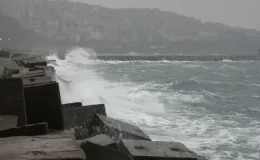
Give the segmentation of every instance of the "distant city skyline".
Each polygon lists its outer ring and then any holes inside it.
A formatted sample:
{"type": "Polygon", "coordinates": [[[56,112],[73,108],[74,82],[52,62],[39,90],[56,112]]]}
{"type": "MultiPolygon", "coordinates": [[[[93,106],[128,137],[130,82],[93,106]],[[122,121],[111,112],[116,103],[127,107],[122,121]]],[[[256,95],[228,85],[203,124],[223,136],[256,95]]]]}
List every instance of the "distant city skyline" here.
{"type": "Polygon", "coordinates": [[[260,15],[260,0],[159,0],[100,0],[75,0],[78,1],[85,2],[90,4],[94,4],[101,5],[105,7],[114,8],[158,8],[162,10],[175,12],[176,13],[202,20],[203,22],[207,21],[214,22],[218,22],[229,25],[234,27],[238,27],[255,29],[260,30],[260,22],[258,19],[258,15],[260,15]]]}

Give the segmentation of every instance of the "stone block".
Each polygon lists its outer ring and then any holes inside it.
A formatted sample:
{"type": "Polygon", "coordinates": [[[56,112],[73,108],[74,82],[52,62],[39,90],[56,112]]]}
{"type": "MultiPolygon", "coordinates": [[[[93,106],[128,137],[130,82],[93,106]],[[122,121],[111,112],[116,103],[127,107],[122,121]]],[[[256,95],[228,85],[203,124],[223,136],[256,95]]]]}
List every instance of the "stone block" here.
{"type": "Polygon", "coordinates": [[[99,145],[94,143],[87,142],[85,145],[84,149],[83,149],[85,153],[86,157],[87,160],[133,160],[133,157],[130,155],[108,147],[99,145]]]}
{"type": "Polygon", "coordinates": [[[82,103],[80,102],[76,102],[72,103],[64,104],[63,103],[62,108],[71,108],[82,107],[82,103]]]}
{"type": "Polygon", "coordinates": [[[45,84],[53,82],[51,78],[52,77],[47,76],[43,76],[41,77],[35,77],[25,78],[21,79],[23,80],[23,85],[25,86],[38,85],[45,84]]]}
{"type": "Polygon", "coordinates": [[[146,159],[153,160],[197,160],[197,154],[191,151],[184,145],[180,143],[174,142],[161,142],[157,141],[157,142],[138,140],[122,140],[119,145],[119,150],[133,156],[134,160],[148,160],[146,159]]]}
{"type": "Polygon", "coordinates": [[[84,139],[88,137],[88,130],[93,118],[97,113],[99,114],[106,115],[105,105],[103,104],[99,104],[97,105],[86,106],[80,107],[63,107],[63,109],[64,125],[65,129],[75,128],[76,136],[77,139],[84,139]]]}
{"type": "Polygon", "coordinates": [[[56,82],[50,82],[52,83],[33,85],[24,87],[25,97],[26,106],[27,112],[27,119],[29,124],[32,124],[44,122],[48,122],[49,128],[52,129],[56,129],[58,130],[63,129],[63,117],[61,103],[61,99],[60,95],[59,84],[56,82]]]}
{"type": "Polygon", "coordinates": [[[22,81],[21,79],[0,79],[0,115],[13,115],[18,116],[18,126],[24,125],[27,124],[26,109],[25,107],[24,90],[23,86],[22,81]]]}
{"type": "Polygon", "coordinates": [[[86,146],[88,142],[96,144],[102,146],[111,147],[109,148],[117,149],[118,147],[117,148],[117,143],[110,137],[106,135],[102,134],[95,136],[84,140],[84,141],[81,142],[81,148],[84,150],[86,150],[87,147],[86,146]]]}
{"type": "Polygon", "coordinates": [[[12,128],[17,127],[17,122],[18,118],[17,116],[9,115],[0,115],[0,130],[4,130],[12,128]]]}
{"type": "Polygon", "coordinates": [[[146,140],[150,141],[151,139],[138,127],[134,125],[130,124],[111,118],[107,117],[102,115],[96,114],[92,121],[92,122],[89,129],[89,133],[90,135],[105,134],[111,137],[115,140],[118,141],[122,139],[129,139],[146,140]]]}
{"type": "Polygon", "coordinates": [[[40,123],[36,124],[26,125],[20,127],[7,129],[5,130],[0,130],[0,137],[2,138],[6,137],[23,136],[32,136],[43,135],[48,134],[48,123],[40,123]]]}

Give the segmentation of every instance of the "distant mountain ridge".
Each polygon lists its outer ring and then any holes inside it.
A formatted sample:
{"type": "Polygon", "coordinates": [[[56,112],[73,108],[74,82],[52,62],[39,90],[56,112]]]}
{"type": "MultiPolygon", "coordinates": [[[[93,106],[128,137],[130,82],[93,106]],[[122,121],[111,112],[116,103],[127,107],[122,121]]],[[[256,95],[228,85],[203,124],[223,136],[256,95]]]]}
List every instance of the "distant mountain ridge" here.
{"type": "Polygon", "coordinates": [[[23,27],[31,29],[38,33],[56,41],[62,41],[67,43],[93,47],[95,49],[100,52],[132,52],[130,51],[156,53],[154,52],[177,53],[181,52],[186,53],[212,53],[216,52],[223,53],[256,53],[260,47],[260,32],[252,29],[233,28],[229,26],[218,23],[203,23],[199,20],[169,12],[160,11],[159,9],[111,9],[103,7],[86,4],[79,2],[73,2],[66,0],[21,0],[17,1],[9,0],[0,0],[0,12],[15,18],[23,27]]]}

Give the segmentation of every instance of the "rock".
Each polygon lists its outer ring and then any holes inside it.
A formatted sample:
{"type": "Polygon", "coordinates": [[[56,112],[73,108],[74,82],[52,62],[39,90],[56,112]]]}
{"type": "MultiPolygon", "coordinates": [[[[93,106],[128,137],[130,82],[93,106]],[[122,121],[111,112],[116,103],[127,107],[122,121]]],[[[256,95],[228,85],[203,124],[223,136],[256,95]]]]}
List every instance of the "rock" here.
{"type": "Polygon", "coordinates": [[[86,146],[88,142],[96,144],[102,146],[111,147],[109,148],[117,149],[118,147],[117,148],[117,143],[110,137],[106,135],[102,134],[95,136],[84,140],[84,141],[81,142],[81,148],[85,151],[87,147],[86,146]]]}
{"type": "Polygon", "coordinates": [[[87,160],[133,160],[133,157],[128,154],[124,153],[114,149],[104,146],[89,142],[88,141],[85,145],[84,150],[86,157],[87,160]]]}
{"type": "Polygon", "coordinates": [[[67,129],[74,128],[76,133],[76,139],[84,139],[88,137],[89,137],[88,130],[92,121],[92,120],[96,113],[104,115],[106,115],[105,105],[103,104],[100,104],[96,105],[87,106],[79,107],[63,107],[63,111],[64,123],[65,129],[67,129]]]}
{"type": "Polygon", "coordinates": [[[52,83],[25,86],[24,89],[26,106],[28,123],[33,124],[43,122],[48,122],[50,130],[51,129],[61,130],[64,128],[63,123],[63,117],[61,105],[61,99],[60,95],[59,84],[56,82],[50,82],[52,83]]]}
{"type": "Polygon", "coordinates": [[[4,130],[12,128],[17,127],[17,124],[18,120],[17,122],[18,117],[17,116],[9,115],[0,115],[0,130],[4,130]]]}
{"type": "Polygon", "coordinates": [[[16,128],[12,128],[4,130],[0,130],[0,137],[5,137],[22,136],[32,136],[43,135],[48,133],[48,123],[41,123],[37,124],[26,125],[16,128]]]}
{"type": "Polygon", "coordinates": [[[96,114],[92,121],[90,126],[89,133],[90,135],[105,134],[111,137],[115,140],[118,141],[122,139],[131,139],[142,140],[146,140],[150,141],[151,139],[138,127],[121,121],[111,118],[107,117],[102,115],[96,114]]]}
{"type": "Polygon", "coordinates": [[[119,150],[133,156],[134,160],[148,160],[146,159],[153,160],[197,160],[197,155],[193,152],[192,152],[184,145],[180,143],[174,142],[158,142],[160,141],[155,142],[139,140],[122,140],[119,145],[119,150]]]}
{"type": "Polygon", "coordinates": [[[13,115],[18,116],[18,126],[24,125],[27,124],[27,120],[24,95],[24,90],[23,86],[22,81],[21,79],[0,79],[0,115],[13,115]]]}
{"type": "Polygon", "coordinates": [[[42,58],[35,58],[33,59],[21,60],[21,64],[28,68],[34,67],[34,66],[38,65],[43,66],[47,66],[47,61],[46,61],[42,58]]]}

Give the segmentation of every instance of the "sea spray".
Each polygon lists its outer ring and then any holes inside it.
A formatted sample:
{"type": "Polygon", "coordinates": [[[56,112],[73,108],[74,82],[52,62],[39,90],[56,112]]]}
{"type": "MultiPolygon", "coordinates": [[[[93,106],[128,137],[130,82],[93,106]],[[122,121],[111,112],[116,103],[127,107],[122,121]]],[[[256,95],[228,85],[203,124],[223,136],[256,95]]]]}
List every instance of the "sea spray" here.
{"type": "Polygon", "coordinates": [[[51,55],[46,58],[56,60],[55,67],[60,85],[63,103],[80,101],[84,104],[91,104],[104,103],[107,109],[108,115],[139,126],[154,140],[176,141],[180,141],[193,150],[205,156],[211,160],[226,160],[244,159],[255,160],[259,158],[259,142],[260,125],[259,106],[260,100],[257,98],[248,99],[248,97],[256,97],[260,96],[259,83],[259,64],[252,62],[169,62],[149,62],[145,61],[139,62],[121,62],[113,61],[109,62],[97,60],[93,60],[93,55],[84,49],[77,48],[68,52],[63,60],[59,59],[56,55],[51,55]]]}

